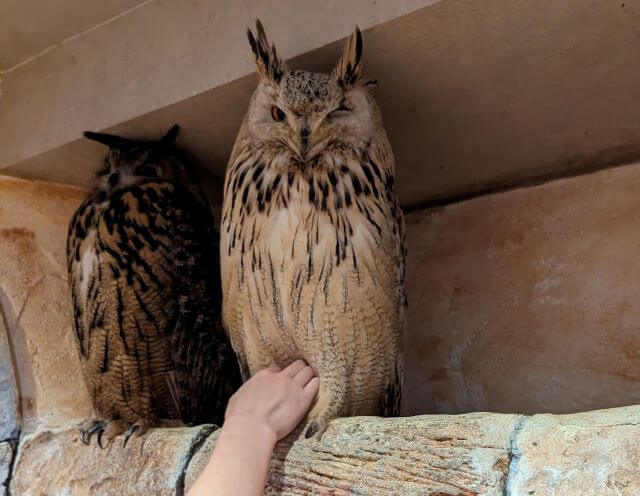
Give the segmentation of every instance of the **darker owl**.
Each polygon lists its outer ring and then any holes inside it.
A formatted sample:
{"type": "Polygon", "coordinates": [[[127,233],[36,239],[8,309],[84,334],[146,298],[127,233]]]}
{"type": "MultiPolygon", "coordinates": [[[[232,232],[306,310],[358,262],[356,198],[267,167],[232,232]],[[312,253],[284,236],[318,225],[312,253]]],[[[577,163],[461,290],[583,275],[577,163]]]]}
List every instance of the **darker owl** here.
{"type": "Polygon", "coordinates": [[[104,166],[97,174],[97,185],[74,215],[69,228],[67,249],[69,282],[73,307],[74,328],[86,383],[99,419],[87,422],[81,429],[83,440],[88,443],[94,431],[108,440],[123,432],[141,434],[162,419],[175,419],[185,423],[222,422],[227,400],[241,382],[237,362],[221,323],[221,295],[218,254],[218,237],[208,203],[193,177],[192,172],[173,146],[178,127],[174,126],[159,142],[134,141],[111,135],[88,132],[84,136],[110,147],[104,166]]]}

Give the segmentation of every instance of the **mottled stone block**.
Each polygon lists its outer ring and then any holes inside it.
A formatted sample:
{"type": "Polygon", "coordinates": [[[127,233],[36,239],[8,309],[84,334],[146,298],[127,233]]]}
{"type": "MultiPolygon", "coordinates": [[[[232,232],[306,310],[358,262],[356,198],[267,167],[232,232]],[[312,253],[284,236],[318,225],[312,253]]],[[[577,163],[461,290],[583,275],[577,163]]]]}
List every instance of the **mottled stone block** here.
{"type": "Polygon", "coordinates": [[[13,362],[11,352],[2,314],[2,304],[0,300],[0,441],[2,441],[15,438],[19,430],[18,395],[15,379],[13,362]]]}
{"type": "Polygon", "coordinates": [[[0,493],[5,494],[6,486],[9,480],[10,474],[11,465],[13,454],[12,448],[8,442],[2,442],[0,445],[0,493]]]}
{"type": "Polygon", "coordinates": [[[0,177],[0,300],[16,366],[16,381],[19,386],[22,417],[25,429],[32,430],[39,425],[58,426],[67,422],[78,421],[91,415],[91,405],[81,372],[72,324],[66,272],[66,237],[71,216],[87,193],[72,187],[17,180],[0,177]]]}
{"type": "Polygon", "coordinates": [[[513,448],[514,456],[511,466],[507,495],[561,496],[637,496],[640,492],[640,407],[631,407],[561,416],[539,415],[526,419],[515,439],[513,448]]]}
{"type": "Polygon", "coordinates": [[[184,494],[184,476],[187,465],[195,449],[212,430],[212,425],[193,428],[152,429],[143,438],[133,437],[124,448],[122,435],[103,450],[94,441],[90,447],[80,441],[78,432],[74,429],[60,432],[44,431],[28,437],[21,442],[10,487],[12,494],[24,496],[57,495],[73,496],[77,495],[126,496],[138,495],[171,496],[184,494]]]}
{"type": "MultiPolygon", "coordinates": [[[[358,417],[333,421],[320,440],[306,439],[292,443],[286,440],[278,444],[271,465],[266,495],[296,495],[329,494],[340,496],[373,494],[406,495],[425,494],[467,496],[477,495],[502,496],[509,462],[509,441],[517,420],[517,415],[470,414],[459,416],[422,416],[411,418],[384,419],[373,417],[358,417]]],[[[185,486],[189,488],[208,460],[217,439],[215,435],[209,437],[190,463],[185,486]]]]}

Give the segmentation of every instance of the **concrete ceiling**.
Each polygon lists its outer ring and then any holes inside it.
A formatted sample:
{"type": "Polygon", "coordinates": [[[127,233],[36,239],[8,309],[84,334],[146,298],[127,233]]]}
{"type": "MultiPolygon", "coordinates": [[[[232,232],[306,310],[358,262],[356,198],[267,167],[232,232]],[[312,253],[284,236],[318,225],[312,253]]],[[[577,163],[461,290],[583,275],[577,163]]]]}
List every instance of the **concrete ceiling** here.
{"type": "MultiPolygon", "coordinates": [[[[445,0],[385,22],[375,23],[365,33],[365,71],[380,82],[377,92],[396,157],[401,201],[406,208],[447,202],[488,191],[628,162],[640,158],[640,0],[628,0],[618,3],[595,0],[445,0]]],[[[154,110],[116,121],[84,120],[125,135],[146,138],[160,135],[174,121],[184,126],[178,142],[196,159],[207,181],[216,186],[224,172],[226,160],[255,82],[243,33],[225,36],[225,52],[234,52],[230,65],[218,64],[216,73],[232,74],[225,82],[171,101],[156,98],[154,110]]],[[[67,129],[67,141],[49,139],[51,146],[44,148],[42,135],[32,135],[38,120],[18,131],[5,116],[4,126],[0,99],[0,146],[15,158],[4,160],[0,153],[0,171],[4,174],[89,185],[92,170],[98,167],[103,148],[79,138],[81,129],[67,129]],[[28,146],[34,145],[32,152],[18,159],[28,146]]],[[[96,102],[90,101],[91,91],[80,87],[82,98],[52,107],[68,117],[62,121],[53,113],[30,113],[45,123],[43,134],[55,131],[55,124],[69,127],[88,116],[99,117],[118,107],[128,110],[146,100],[144,90],[158,82],[143,79],[101,95],[96,87],[96,102]],[[77,109],[86,106],[71,120],[66,108],[77,109]]],[[[308,50],[307,35],[316,36],[306,26],[276,17],[266,18],[281,53],[285,56],[305,52],[291,60],[292,66],[325,71],[333,66],[340,50],[340,42],[308,50]]],[[[191,75],[188,70],[201,74],[212,67],[191,64],[165,74],[161,82],[170,88],[191,75]]],[[[8,101],[17,101],[24,86],[41,84],[22,70],[6,93],[8,101]]],[[[343,17],[352,16],[338,28],[346,33],[358,13],[356,1],[343,17]]],[[[6,106],[18,118],[21,107],[6,106]]]]}
{"type": "Polygon", "coordinates": [[[103,0],[92,2],[84,0],[1,0],[0,5],[0,74],[75,35],[86,31],[142,3],[142,0],[103,0]]]}

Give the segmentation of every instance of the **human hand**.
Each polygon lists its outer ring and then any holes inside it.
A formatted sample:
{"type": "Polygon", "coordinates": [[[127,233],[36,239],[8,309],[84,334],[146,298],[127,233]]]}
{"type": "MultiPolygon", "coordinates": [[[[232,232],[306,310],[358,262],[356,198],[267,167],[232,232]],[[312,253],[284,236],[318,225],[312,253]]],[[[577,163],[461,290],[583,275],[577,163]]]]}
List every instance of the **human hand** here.
{"type": "Polygon", "coordinates": [[[302,360],[297,360],[283,370],[273,366],[258,372],[247,381],[231,398],[228,404],[225,417],[225,424],[230,423],[244,422],[259,423],[270,429],[274,436],[274,442],[280,440],[292,431],[301,420],[309,409],[318,392],[319,380],[313,369],[302,360]]]}

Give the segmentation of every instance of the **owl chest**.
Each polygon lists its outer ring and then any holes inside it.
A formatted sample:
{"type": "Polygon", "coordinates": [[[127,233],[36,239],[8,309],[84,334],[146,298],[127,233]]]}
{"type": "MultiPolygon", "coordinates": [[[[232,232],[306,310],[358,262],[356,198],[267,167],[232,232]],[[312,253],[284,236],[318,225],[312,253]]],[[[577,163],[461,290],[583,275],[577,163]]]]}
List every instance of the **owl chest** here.
{"type": "Polygon", "coordinates": [[[345,221],[344,217],[338,221],[334,218],[307,207],[301,206],[297,208],[280,209],[268,215],[258,214],[248,218],[240,225],[232,225],[228,233],[223,234],[222,247],[228,247],[226,254],[232,263],[240,269],[243,276],[250,272],[258,274],[276,272],[281,274],[296,272],[301,268],[305,271],[305,278],[310,282],[313,276],[317,276],[323,265],[330,265],[336,268],[342,266],[343,270],[348,270],[348,256],[362,240],[362,234],[358,232],[358,220],[345,221]]]}
{"type": "Polygon", "coordinates": [[[223,278],[226,282],[225,305],[227,324],[235,334],[236,345],[244,349],[254,370],[274,361],[283,365],[299,355],[317,365],[328,360],[331,353],[349,350],[351,363],[357,361],[351,354],[353,349],[370,349],[369,339],[378,346],[388,346],[386,336],[380,345],[373,335],[397,328],[396,301],[392,278],[393,260],[386,256],[369,228],[358,217],[350,218],[352,232],[345,238],[328,216],[322,217],[310,210],[301,209],[293,212],[282,211],[264,222],[251,243],[240,241],[240,249],[232,250],[226,261],[223,253],[223,278]]]}
{"type": "Polygon", "coordinates": [[[235,226],[223,235],[222,246],[227,258],[222,270],[227,272],[226,277],[239,290],[237,297],[247,301],[249,309],[242,313],[253,315],[256,320],[267,311],[276,326],[297,326],[312,312],[314,318],[321,318],[326,309],[345,308],[344,294],[354,295],[361,291],[365,276],[373,265],[376,242],[371,232],[358,216],[343,216],[338,222],[336,217],[302,205],[297,208],[280,209],[269,216],[260,215],[247,219],[241,229],[235,226]],[[233,234],[235,228],[237,238],[234,243],[233,234]]]}

